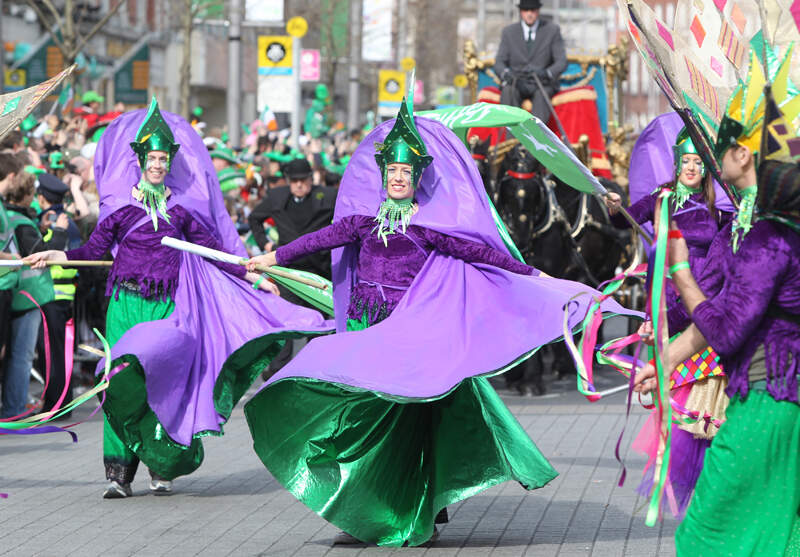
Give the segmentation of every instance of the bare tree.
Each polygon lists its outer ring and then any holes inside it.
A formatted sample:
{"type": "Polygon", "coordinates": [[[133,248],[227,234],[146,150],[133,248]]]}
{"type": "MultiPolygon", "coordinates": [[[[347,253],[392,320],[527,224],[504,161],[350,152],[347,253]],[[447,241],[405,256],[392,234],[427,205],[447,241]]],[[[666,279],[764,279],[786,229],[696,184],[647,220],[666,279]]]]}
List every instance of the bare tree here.
{"type": "Polygon", "coordinates": [[[189,103],[191,94],[191,63],[192,53],[191,36],[196,24],[204,20],[224,16],[227,6],[227,0],[182,0],[174,4],[179,11],[180,28],[183,39],[180,72],[180,86],[179,90],[180,112],[181,116],[188,120],[190,115],[189,103]]]}
{"type": "MultiPolygon", "coordinates": [[[[59,11],[52,0],[24,0],[34,10],[40,23],[49,33],[54,43],[59,49],[65,61],[65,67],[73,64],[81,51],[91,38],[95,36],[118,11],[126,0],[112,0],[108,12],[104,15],[86,32],[82,33],[81,28],[88,25],[87,16],[93,12],[86,4],[75,0],[64,0],[63,9],[59,11]]],[[[67,78],[69,84],[74,83],[74,73],[67,78]]]]}

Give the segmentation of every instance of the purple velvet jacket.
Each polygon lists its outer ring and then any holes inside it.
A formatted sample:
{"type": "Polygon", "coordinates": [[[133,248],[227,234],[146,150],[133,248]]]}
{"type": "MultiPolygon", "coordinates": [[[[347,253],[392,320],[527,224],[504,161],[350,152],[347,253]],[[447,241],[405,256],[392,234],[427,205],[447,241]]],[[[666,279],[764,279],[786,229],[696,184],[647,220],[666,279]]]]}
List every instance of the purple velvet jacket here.
{"type": "Polygon", "coordinates": [[[279,265],[287,265],[296,260],[318,251],[331,249],[353,243],[360,245],[356,275],[358,282],[353,288],[347,315],[350,319],[361,320],[366,310],[369,324],[378,323],[391,313],[422,268],[433,249],[463,260],[468,263],[480,263],[495,266],[518,274],[538,275],[539,271],[489,246],[444,234],[416,225],[409,226],[405,234],[399,233],[388,236],[386,247],[373,231],[376,225],[374,217],[355,215],[346,217],[331,225],[312,233],[307,234],[277,249],[276,258],[279,265]]]}
{"type": "Polygon", "coordinates": [[[787,227],[772,221],[764,220],[757,222],[743,240],[737,254],[730,248],[731,224],[722,229],[709,250],[706,265],[697,280],[708,299],[697,306],[691,318],[720,357],[729,380],[727,392],[730,397],[737,393],[746,396],[749,390],[749,370],[750,362],[758,347],[764,344],[766,359],[768,392],[777,400],[789,400],[798,403],[798,375],[800,371],[800,326],[776,316],[768,308],[777,308],[789,314],[800,315],[800,236],[787,227]]]}
{"type": "MultiPolygon", "coordinates": [[[[221,245],[202,224],[198,222],[180,205],[169,206],[170,224],[159,216],[158,231],[154,230],[152,222],[142,207],[130,205],[120,208],[98,224],[85,245],[65,253],[69,260],[100,260],[116,240],[119,246],[107,283],[106,295],[111,297],[115,283],[126,281],[138,283],[142,297],[164,299],[174,297],[178,282],[182,252],[161,244],[161,239],[167,236],[185,240],[215,249],[221,249],[221,245]]],[[[242,266],[217,262],[212,262],[217,267],[237,277],[243,278],[247,270],[242,266]]]]}
{"type": "MultiPolygon", "coordinates": [[[[708,210],[703,195],[698,193],[691,196],[673,216],[674,221],[683,234],[689,249],[689,262],[693,272],[704,267],[709,247],[717,234],[720,226],[716,219],[708,210]]],[[[689,325],[690,321],[677,292],[669,282],[666,289],[666,301],[668,328],[671,335],[681,332],[689,325]]],[[[642,198],[628,208],[628,211],[637,223],[654,222],[654,215],[656,208],[657,192],[642,198]]],[[[612,216],[612,223],[619,228],[629,228],[631,224],[619,213],[612,216]]]]}

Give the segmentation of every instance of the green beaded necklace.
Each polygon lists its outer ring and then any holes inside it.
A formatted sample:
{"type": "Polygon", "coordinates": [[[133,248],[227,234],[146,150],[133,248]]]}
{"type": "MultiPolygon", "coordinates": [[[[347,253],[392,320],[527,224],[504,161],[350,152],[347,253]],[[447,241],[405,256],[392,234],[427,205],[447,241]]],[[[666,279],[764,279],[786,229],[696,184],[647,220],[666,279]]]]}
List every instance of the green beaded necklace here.
{"type": "Polygon", "coordinates": [[[377,231],[377,236],[383,240],[384,245],[387,245],[387,236],[395,233],[399,227],[404,234],[416,209],[416,204],[413,198],[397,199],[388,197],[380,206],[378,214],[374,220],[378,223],[372,231],[377,231]]]}

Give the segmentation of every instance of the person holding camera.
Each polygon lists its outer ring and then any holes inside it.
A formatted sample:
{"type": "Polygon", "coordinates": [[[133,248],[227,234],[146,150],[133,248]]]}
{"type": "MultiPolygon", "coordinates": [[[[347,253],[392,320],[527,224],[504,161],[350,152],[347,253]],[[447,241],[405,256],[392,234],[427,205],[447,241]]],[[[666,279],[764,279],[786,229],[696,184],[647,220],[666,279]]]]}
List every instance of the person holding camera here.
{"type": "Polygon", "coordinates": [[[548,121],[550,117],[549,99],[559,90],[559,78],[567,66],[566,52],[559,25],[540,17],[541,0],[521,0],[518,4],[521,20],[504,28],[495,61],[494,70],[502,80],[503,92],[502,103],[523,107],[544,122],[548,121]]]}

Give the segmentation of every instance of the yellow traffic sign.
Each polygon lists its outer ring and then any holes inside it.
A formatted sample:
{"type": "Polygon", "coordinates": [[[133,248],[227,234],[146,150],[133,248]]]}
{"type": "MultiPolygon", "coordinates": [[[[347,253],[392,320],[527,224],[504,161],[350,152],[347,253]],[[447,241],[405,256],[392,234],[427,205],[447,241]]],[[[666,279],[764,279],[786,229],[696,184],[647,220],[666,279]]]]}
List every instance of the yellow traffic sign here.
{"type": "Polygon", "coordinates": [[[454,77],[453,83],[456,87],[460,88],[464,88],[468,85],[468,81],[467,77],[463,74],[459,74],[454,77]]]}
{"type": "Polygon", "coordinates": [[[405,82],[406,78],[405,72],[393,70],[379,70],[379,103],[398,103],[398,107],[406,91],[406,86],[405,82]]]}
{"type": "Polygon", "coordinates": [[[414,58],[410,57],[406,57],[401,60],[401,68],[405,71],[410,71],[415,68],[416,63],[414,58]]]}
{"type": "Polygon", "coordinates": [[[26,69],[16,69],[12,70],[6,67],[5,72],[5,84],[7,87],[20,88],[24,88],[26,85],[26,69]]]}
{"type": "Polygon", "coordinates": [[[258,36],[258,61],[259,75],[291,75],[293,66],[292,47],[292,37],[288,36],[258,36]]]}
{"type": "Polygon", "coordinates": [[[308,24],[305,18],[301,16],[296,16],[288,20],[286,27],[287,32],[293,37],[298,38],[302,38],[306,33],[308,29],[308,24]]]}

